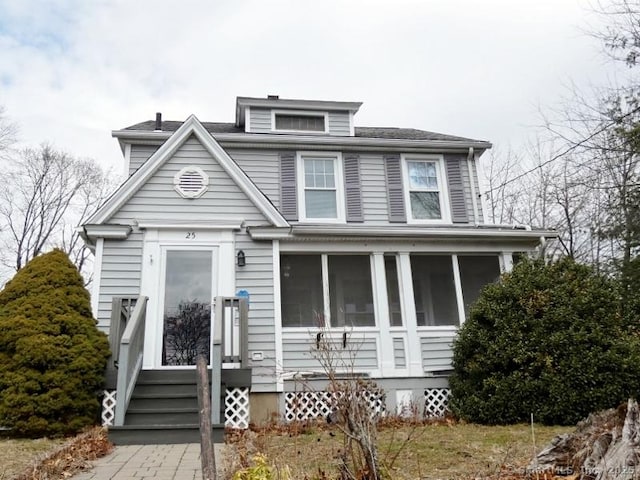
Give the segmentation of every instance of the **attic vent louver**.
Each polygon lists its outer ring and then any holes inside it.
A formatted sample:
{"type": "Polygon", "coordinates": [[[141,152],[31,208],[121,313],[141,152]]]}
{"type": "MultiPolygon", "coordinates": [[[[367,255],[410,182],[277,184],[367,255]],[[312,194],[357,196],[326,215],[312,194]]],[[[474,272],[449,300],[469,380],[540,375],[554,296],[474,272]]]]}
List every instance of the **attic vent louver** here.
{"type": "Polygon", "coordinates": [[[202,169],[196,166],[187,166],[180,170],[174,177],[174,190],[184,198],[197,198],[206,192],[209,181],[209,177],[202,169]]]}

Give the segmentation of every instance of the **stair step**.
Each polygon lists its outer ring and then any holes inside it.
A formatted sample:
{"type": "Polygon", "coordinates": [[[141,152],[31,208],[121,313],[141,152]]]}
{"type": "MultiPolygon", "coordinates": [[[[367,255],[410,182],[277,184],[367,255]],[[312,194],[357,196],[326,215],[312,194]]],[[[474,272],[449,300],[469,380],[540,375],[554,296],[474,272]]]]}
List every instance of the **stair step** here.
{"type": "MultiPolygon", "coordinates": [[[[167,425],[163,424],[147,425],[128,425],[117,427],[111,426],[108,430],[109,439],[116,445],[161,444],[172,444],[195,443],[200,442],[200,438],[199,425],[191,423],[183,424],[167,425]]],[[[214,443],[219,443],[223,441],[224,437],[224,424],[219,424],[212,427],[212,439],[214,443]]]]}
{"type": "Polygon", "coordinates": [[[126,414],[125,419],[125,425],[172,425],[199,423],[199,410],[197,409],[181,409],[184,411],[175,411],[163,409],[146,409],[137,411],[129,409],[126,414]]]}

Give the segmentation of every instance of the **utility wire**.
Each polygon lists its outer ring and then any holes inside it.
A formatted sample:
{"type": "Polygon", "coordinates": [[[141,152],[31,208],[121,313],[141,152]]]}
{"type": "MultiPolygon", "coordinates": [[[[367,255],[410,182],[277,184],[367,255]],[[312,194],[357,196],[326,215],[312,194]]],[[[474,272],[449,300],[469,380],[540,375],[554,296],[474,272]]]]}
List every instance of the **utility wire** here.
{"type": "Polygon", "coordinates": [[[549,164],[561,158],[583,145],[596,136],[602,133],[618,123],[622,120],[640,111],[640,106],[623,115],[617,119],[604,126],[588,136],[556,155],[534,167],[510,179],[505,181],[501,184],[489,189],[484,192],[486,194],[493,192],[510,184],[524,177],[549,164]]]}

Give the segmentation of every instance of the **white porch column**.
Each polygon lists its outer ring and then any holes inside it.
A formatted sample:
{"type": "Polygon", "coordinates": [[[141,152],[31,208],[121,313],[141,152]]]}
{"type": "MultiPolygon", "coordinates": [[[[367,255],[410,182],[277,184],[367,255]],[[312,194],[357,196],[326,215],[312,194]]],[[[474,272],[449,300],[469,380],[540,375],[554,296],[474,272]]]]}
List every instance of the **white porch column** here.
{"type": "Polygon", "coordinates": [[[380,366],[383,376],[393,376],[395,367],[394,357],[393,342],[390,331],[390,323],[384,257],[383,252],[374,252],[372,255],[372,272],[373,294],[377,323],[380,333],[380,366]]]}
{"type": "Polygon", "coordinates": [[[407,355],[407,363],[410,376],[423,376],[421,344],[417,331],[417,321],[414,298],[413,283],[412,279],[410,257],[409,253],[399,253],[399,288],[404,307],[403,318],[407,331],[408,348],[407,355]]]}
{"type": "Polygon", "coordinates": [[[513,252],[501,252],[499,256],[499,260],[500,268],[501,273],[507,273],[511,271],[513,267],[513,252]]]}

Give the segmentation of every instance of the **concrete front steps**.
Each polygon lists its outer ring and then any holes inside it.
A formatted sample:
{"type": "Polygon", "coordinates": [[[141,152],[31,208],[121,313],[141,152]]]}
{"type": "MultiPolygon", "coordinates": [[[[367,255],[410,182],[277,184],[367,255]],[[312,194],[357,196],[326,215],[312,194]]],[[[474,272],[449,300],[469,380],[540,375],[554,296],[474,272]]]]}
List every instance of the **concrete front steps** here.
{"type": "MultiPolygon", "coordinates": [[[[199,421],[199,411],[197,397],[196,369],[186,370],[145,370],[141,371],[132,395],[123,426],[109,426],[109,439],[117,445],[146,444],[171,444],[200,442],[199,421]]],[[[222,370],[221,407],[221,419],[224,419],[224,393],[227,386],[249,386],[251,379],[251,369],[222,370]]],[[[212,438],[214,442],[222,442],[224,434],[224,423],[212,426],[212,438]]],[[[211,372],[209,378],[211,382],[211,372]]]]}

